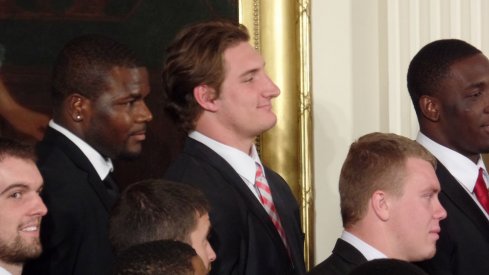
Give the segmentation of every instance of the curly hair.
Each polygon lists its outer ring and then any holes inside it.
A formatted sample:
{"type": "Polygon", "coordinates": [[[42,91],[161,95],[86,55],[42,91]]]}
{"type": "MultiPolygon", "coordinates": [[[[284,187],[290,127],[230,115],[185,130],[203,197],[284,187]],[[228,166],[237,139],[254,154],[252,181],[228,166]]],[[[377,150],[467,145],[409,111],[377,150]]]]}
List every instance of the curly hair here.
{"type": "Polygon", "coordinates": [[[127,46],[105,36],[93,34],[89,34],[77,37],[67,43],[60,52],[55,62],[53,70],[52,98],[55,109],[59,107],[64,99],[75,92],[85,96],[91,99],[95,99],[106,86],[106,78],[112,68],[118,66],[129,68],[135,68],[144,66],[127,46]]]}

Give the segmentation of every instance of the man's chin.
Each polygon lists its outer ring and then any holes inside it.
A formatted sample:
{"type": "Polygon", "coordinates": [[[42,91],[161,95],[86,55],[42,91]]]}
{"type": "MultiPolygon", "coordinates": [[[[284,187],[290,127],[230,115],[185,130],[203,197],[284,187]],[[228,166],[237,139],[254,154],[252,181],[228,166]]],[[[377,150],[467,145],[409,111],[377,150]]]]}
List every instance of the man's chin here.
{"type": "Polygon", "coordinates": [[[37,258],[41,255],[42,251],[42,247],[38,239],[30,243],[20,242],[17,240],[13,245],[5,246],[0,246],[3,251],[0,254],[0,258],[5,262],[13,264],[22,264],[28,260],[37,258]]]}
{"type": "Polygon", "coordinates": [[[118,157],[118,159],[125,160],[133,160],[138,159],[141,155],[141,150],[134,150],[130,151],[125,151],[121,153],[118,157]]]}

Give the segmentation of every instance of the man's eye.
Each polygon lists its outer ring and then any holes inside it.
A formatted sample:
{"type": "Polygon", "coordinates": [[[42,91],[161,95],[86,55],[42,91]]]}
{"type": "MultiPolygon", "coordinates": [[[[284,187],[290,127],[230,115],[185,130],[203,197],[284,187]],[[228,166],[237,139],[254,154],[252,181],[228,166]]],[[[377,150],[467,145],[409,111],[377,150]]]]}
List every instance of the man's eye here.
{"type": "Polygon", "coordinates": [[[481,91],[477,91],[473,93],[470,95],[473,97],[478,97],[483,93],[481,91]]]}
{"type": "Polygon", "coordinates": [[[22,197],[22,193],[20,192],[15,192],[10,195],[11,198],[20,199],[22,197]]]}

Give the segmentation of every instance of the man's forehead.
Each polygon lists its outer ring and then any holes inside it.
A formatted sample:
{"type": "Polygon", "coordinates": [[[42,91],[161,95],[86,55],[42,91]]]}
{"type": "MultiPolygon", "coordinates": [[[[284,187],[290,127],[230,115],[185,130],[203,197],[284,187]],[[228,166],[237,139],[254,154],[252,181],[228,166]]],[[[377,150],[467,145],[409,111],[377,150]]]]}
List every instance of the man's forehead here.
{"type": "Polygon", "coordinates": [[[43,185],[43,180],[39,170],[33,160],[29,159],[20,158],[13,156],[7,156],[0,161],[0,194],[4,190],[14,185],[27,188],[31,187],[36,189],[43,185]]]}
{"type": "Polygon", "coordinates": [[[225,70],[228,70],[232,68],[238,70],[242,72],[255,68],[264,67],[265,63],[264,59],[259,52],[255,49],[247,42],[241,42],[226,49],[223,54],[223,62],[225,70]],[[234,64],[236,66],[230,66],[234,64]]]}

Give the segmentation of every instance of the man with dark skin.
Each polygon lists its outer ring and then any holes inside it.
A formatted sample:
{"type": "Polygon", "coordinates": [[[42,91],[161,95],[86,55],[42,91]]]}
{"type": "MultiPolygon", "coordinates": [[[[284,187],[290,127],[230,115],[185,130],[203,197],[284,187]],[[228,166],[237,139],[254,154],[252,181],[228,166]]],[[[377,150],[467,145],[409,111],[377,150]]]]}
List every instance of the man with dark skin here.
{"type": "Polygon", "coordinates": [[[42,222],[41,241],[45,250],[39,259],[26,265],[24,274],[108,274],[113,260],[113,256],[108,236],[108,226],[109,212],[118,195],[118,188],[109,175],[113,169],[112,160],[119,157],[132,158],[140,154],[145,136],[146,124],[153,118],[144,101],[150,90],[147,71],[127,47],[111,39],[96,35],[86,35],[74,39],[65,46],[59,55],[54,67],[53,78],[53,118],[50,122],[44,138],[37,147],[39,159],[38,166],[45,180],[45,188],[42,195],[49,210],[49,215],[42,222]]]}
{"type": "Polygon", "coordinates": [[[441,186],[440,201],[449,216],[440,223],[441,229],[440,239],[437,243],[437,251],[433,259],[419,263],[429,274],[465,274],[478,275],[487,274],[489,269],[489,220],[488,209],[484,205],[484,197],[488,197],[487,187],[488,173],[480,154],[489,152],[489,60],[478,49],[463,41],[454,39],[446,39],[432,42],[422,48],[411,61],[408,72],[408,87],[417,115],[420,127],[417,141],[430,151],[439,161],[436,172],[441,186]]]}

